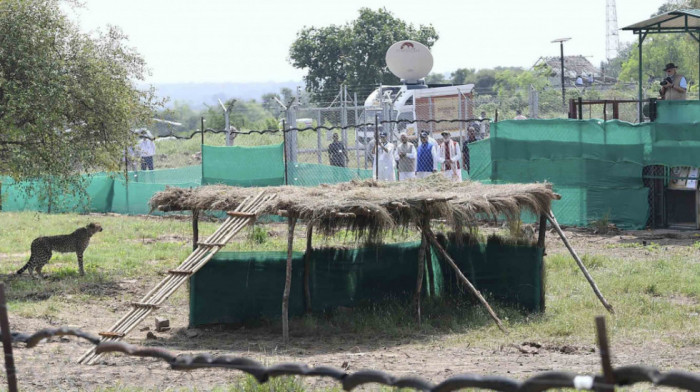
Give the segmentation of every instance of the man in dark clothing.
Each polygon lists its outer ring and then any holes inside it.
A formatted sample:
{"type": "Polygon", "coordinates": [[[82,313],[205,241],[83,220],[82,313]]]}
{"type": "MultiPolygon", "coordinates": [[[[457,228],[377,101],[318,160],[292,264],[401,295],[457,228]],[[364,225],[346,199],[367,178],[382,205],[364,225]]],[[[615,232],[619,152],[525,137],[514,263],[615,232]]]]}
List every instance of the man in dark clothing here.
{"type": "Polygon", "coordinates": [[[345,147],[342,141],[339,141],[338,133],[333,133],[333,140],[328,147],[329,159],[331,166],[345,167],[348,159],[347,152],[345,147]]]}

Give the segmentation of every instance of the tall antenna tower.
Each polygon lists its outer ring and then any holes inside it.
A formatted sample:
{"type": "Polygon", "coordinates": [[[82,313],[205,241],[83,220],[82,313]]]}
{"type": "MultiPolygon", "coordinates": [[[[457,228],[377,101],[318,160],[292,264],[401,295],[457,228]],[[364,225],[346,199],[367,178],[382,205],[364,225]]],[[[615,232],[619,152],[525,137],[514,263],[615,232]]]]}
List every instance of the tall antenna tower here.
{"type": "Polygon", "coordinates": [[[613,58],[617,57],[619,48],[619,35],[617,23],[616,6],[615,0],[606,0],[606,58],[608,61],[613,58]]]}

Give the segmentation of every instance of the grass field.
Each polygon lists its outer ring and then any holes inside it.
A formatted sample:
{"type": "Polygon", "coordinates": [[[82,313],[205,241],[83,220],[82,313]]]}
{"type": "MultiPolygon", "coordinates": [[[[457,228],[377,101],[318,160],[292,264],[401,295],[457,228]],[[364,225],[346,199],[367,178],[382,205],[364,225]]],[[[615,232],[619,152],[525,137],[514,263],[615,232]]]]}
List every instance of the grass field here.
{"type": "MultiPolygon", "coordinates": [[[[283,360],[339,367],[349,357],[354,371],[366,366],[400,374],[414,374],[437,381],[459,372],[500,375],[524,379],[546,369],[597,373],[600,367],[592,350],[595,346],[594,317],[605,312],[577,267],[559,241],[548,232],[548,255],[546,259],[546,313],[531,316],[496,304],[495,309],[511,333],[505,336],[492,324],[485,311],[470,301],[426,302],[420,329],[415,323],[409,301],[397,299],[366,308],[292,320],[292,344],[282,347],[279,323],[275,321],[250,329],[204,331],[205,338],[194,342],[180,336],[187,323],[187,289],[183,288],[171,298],[162,312],[169,314],[174,331],[156,342],[172,351],[233,353],[272,363],[283,360]],[[527,356],[511,348],[525,342],[538,342],[542,347],[540,354],[527,356]],[[420,365],[399,356],[410,358],[416,353],[423,353],[420,365]],[[575,351],[564,355],[567,346],[575,351]]],[[[0,272],[7,286],[10,319],[14,329],[29,332],[48,326],[72,325],[93,333],[104,330],[123,314],[129,302],[137,300],[156,282],[162,279],[163,271],[177,266],[191,251],[191,228],[189,218],[130,217],[111,215],[51,215],[32,213],[0,213],[0,272]],[[10,276],[28,260],[30,243],[35,236],[67,233],[92,221],[99,222],[105,230],[95,235],[85,255],[86,277],[78,276],[75,254],[56,254],[43,272],[49,276],[42,280],[10,276]]],[[[579,231],[569,231],[571,239],[606,298],[615,307],[616,315],[607,317],[615,365],[645,364],[665,369],[700,371],[700,238],[692,234],[649,240],[642,244],[645,232],[598,236],[579,231]]],[[[161,390],[171,385],[176,390],[300,390],[333,388],[333,384],[309,384],[291,377],[258,387],[252,379],[237,377],[240,373],[221,371],[201,371],[211,376],[201,385],[199,376],[189,378],[168,373],[161,363],[150,363],[148,373],[135,373],[153,380],[142,384],[130,376],[141,360],[115,356],[110,362],[116,366],[98,367],[116,383],[106,385],[87,380],[77,389],[118,391],[161,390]]],[[[72,376],[81,377],[81,368],[72,358],[86,349],[86,345],[49,343],[31,351],[17,346],[16,351],[20,383],[35,382],[36,389],[71,389],[72,376]],[[40,355],[51,355],[61,376],[55,382],[45,381],[26,369],[42,368],[40,355]]],[[[246,228],[225,250],[286,250],[286,225],[274,224],[246,228]]],[[[341,233],[333,238],[314,238],[315,245],[353,245],[351,234],[341,233]]],[[[387,241],[400,242],[418,239],[415,233],[397,232],[387,241]]],[[[199,226],[203,236],[216,230],[216,222],[204,222],[199,226]]],[[[303,226],[298,228],[295,250],[304,251],[303,226]]],[[[126,340],[136,344],[146,344],[143,331],[126,340]]]]}

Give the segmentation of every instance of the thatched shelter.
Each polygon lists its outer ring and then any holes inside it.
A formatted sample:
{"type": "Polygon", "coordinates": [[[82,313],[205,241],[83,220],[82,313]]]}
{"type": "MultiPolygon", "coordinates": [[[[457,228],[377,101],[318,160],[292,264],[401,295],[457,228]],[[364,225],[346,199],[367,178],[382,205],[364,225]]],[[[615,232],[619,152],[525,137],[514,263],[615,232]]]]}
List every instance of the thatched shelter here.
{"type": "MultiPolygon", "coordinates": [[[[418,265],[419,274],[414,298],[418,318],[420,322],[420,296],[426,252],[430,243],[449,262],[461,280],[484,305],[498,325],[503,329],[501,323],[486,301],[464,276],[452,259],[437,241],[430,227],[431,220],[444,220],[457,233],[468,231],[480,222],[500,219],[519,220],[522,212],[529,212],[540,218],[540,233],[538,246],[544,247],[544,235],[547,219],[559,228],[551,212],[551,201],[561,198],[552,189],[551,184],[516,184],[490,185],[467,181],[458,183],[447,181],[442,176],[436,175],[426,179],[397,182],[358,181],[313,187],[284,186],[261,188],[246,188],[218,185],[191,189],[169,188],[153,196],[149,203],[152,209],[163,211],[192,211],[196,245],[198,212],[205,210],[234,210],[245,198],[263,191],[276,195],[263,208],[264,213],[287,217],[289,222],[287,278],[283,299],[283,324],[285,341],[287,337],[287,306],[290,286],[292,245],[295,225],[299,218],[307,223],[307,249],[311,249],[312,228],[316,226],[323,234],[331,234],[341,229],[348,229],[356,234],[356,239],[380,243],[388,231],[397,227],[418,229],[422,234],[418,265]]],[[[304,277],[306,301],[310,303],[307,270],[304,277]]]]}

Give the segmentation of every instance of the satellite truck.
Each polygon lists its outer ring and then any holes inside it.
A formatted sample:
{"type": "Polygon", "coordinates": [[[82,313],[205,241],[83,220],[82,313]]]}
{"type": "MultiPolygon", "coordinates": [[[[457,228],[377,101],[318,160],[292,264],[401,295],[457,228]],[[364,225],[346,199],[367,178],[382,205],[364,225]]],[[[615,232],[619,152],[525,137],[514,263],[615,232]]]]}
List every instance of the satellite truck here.
{"type": "Polygon", "coordinates": [[[418,42],[410,40],[393,43],[386,53],[386,63],[390,71],[401,80],[402,85],[383,85],[372,92],[364,102],[364,123],[370,125],[357,128],[357,140],[359,144],[366,145],[375,138],[375,117],[380,122],[386,120],[397,120],[418,121],[414,123],[404,122],[392,124],[379,124],[379,132],[386,131],[389,139],[394,141],[398,139],[400,133],[405,131],[411,140],[416,140],[420,132],[428,131],[434,139],[441,139],[441,132],[448,131],[455,140],[463,140],[466,136],[466,122],[439,122],[441,123],[423,122],[419,120],[464,120],[473,118],[473,105],[472,98],[473,84],[428,86],[424,79],[430,72],[433,66],[433,58],[428,47],[418,42]]]}

